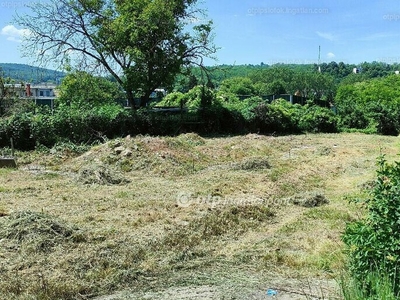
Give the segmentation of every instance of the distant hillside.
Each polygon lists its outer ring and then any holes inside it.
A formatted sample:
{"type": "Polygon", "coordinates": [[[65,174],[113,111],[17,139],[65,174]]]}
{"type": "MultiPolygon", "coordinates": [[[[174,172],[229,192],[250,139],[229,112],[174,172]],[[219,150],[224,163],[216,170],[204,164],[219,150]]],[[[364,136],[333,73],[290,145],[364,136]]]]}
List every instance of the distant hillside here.
{"type": "Polygon", "coordinates": [[[16,81],[30,82],[31,83],[48,82],[59,83],[61,79],[65,76],[65,73],[59,71],[36,67],[24,64],[8,63],[0,63],[0,74],[5,77],[10,78],[16,81]]]}

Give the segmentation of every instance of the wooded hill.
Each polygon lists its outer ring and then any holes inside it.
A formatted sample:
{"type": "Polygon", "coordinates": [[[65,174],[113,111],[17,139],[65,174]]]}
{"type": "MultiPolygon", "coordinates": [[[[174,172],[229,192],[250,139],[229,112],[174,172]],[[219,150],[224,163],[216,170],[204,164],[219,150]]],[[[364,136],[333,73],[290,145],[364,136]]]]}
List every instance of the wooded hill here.
{"type": "Polygon", "coordinates": [[[6,63],[0,63],[0,76],[5,78],[9,78],[17,82],[27,82],[34,83],[45,82],[60,83],[61,79],[66,75],[64,72],[43,68],[32,66],[26,64],[6,63]]]}
{"type": "MultiPolygon", "coordinates": [[[[358,69],[363,80],[373,78],[386,76],[396,71],[400,70],[400,63],[390,64],[382,62],[365,62],[358,64],[347,64],[343,62],[332,62],[328,63],[322,63],[320,66],[322,73],[331,75],[338,83],[353,73],[354,68],[358,69]]],[[[255,71],[275,67],[283,67],[301,72],[314,71],[318,70],[318,64],[281,64],[269,65],[262,63],[258,65],[245,64],[247,65],[220,65],[208,67],[211,72],[209,77],[213,85],[218,86],[225,79],[235,77],[247,77],[255,71]]],[[[22,64],[10,63],[0,63],[0,75],[5,78],[9,78],[13,80],[33,83],[44,82],[50,82],[59,83],[66,74],[64,72],[22,64]]],[[[181,75],[177,77],[175,84],[175,89],[180,90],[182,86],[188,85],[190,80],[200,83],[208,80],[206,76],[201,74],[201,69],[196,67],[191,69],[189,73],[193,75],[181,75]]]]}

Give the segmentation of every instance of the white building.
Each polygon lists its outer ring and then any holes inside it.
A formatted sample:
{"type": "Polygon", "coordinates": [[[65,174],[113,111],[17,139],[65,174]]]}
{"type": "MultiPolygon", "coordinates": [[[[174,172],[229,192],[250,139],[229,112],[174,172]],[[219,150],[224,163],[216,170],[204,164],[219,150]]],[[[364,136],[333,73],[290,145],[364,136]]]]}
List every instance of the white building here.
{"type": "Polygon", "coordinates": [[[27,83],[23,84],[20,83],[16,84],[5,84],[4,87],[7,94],[11,97],[16,97],[20,98],[34,100],[35,104],[46,105],[50,106],[52,109],[54,106],[54,100],[57,95],[56,89],[57,85],[52,83],[43,83],[33,84],[27,83]]]}

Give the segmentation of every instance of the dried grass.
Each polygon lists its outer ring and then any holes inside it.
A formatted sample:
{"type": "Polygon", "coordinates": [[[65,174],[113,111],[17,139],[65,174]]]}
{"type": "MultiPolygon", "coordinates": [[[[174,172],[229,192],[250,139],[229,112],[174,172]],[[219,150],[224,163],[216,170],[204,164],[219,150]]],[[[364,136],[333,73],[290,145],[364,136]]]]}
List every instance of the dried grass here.
{"type": "Polygon", "coordinates": [[[94,163],[83,167],[79,170],[78,177],[78,182],[85,184],[97,184],[104,185],[125,184],[130,181],[124,177],[121,173],[115,170],[111,167],[107,165],[101,164],[96,164],[94,163]]]}
{"type": "Polygon", "coordinates": [[[310,192],[306,193],[300,194],[294,196],[287,199],[289,203],[293,203],[293,204],[301,206],[310,208],[311,207],[317,207],[322,205],[329,204],[329,200],[322,193],[318,192],[310,192]]]}
{"type": "Polygon", "coordinates": [[[48,251],[57,245],[68,242],[82,242],[86,240],[83,234],[78,228],[69,225],[64,221],[46,214],[29,211],[21,211],[10,214],[8,217],[2,219],[0,231],[0,239],[7,239],[18,244],[23,244],[37,251],[48,251]]]}
{"type": "Polygon", "coordinates": [[[389,159],[394,159],[398,151],[397,137],[366,136],[354,134],[271,137],[255,135],[219,138],[202,138],[192,133],[175,137],[154,137],[142,136],[120,139],[96,146],[80,156],[56,157],[51,154],[24,153],[23,162],[38,165],[46,172],[57,172],[58,176],[38,176],[26,166],[17,170],[0,170],[0,210],[5,214],[0,219],[0,299],[80,299],[109,294],[116,290],[134,289],[144,297],[167,286],[171,288],[185,286],[188,294],[197,286],[214,285],[227,298],[249,299],[244,292],[262,287],[273,278],[329,278],[342,264],[341,257],[334,254],[341,250],[340,235],[346,221],[360,214],[343,199],[345,195],[358,193],[360,185],[372,179],[375,168],[374,161],[382,149],[389,159]],[[186,207],[177,206],[177,197],[183,191],[195,197],[210,197],[219,203],[194,203],[186,207]],[[298,204],[307,199],[312,207],[303,207],[286,200],[294,195],[301,196],[298,204]],[[77,184],[76,177],[83,181],[92,176],[91,184],[77,184]],[[321,191],[318,197],[308,197],[309,191],[321,191]],[[260,199],[262,202],[248,203],[247,199],[260,199]],[[324,197],[330,201],[322,206],[313,206],[324,203],[324,197]]]}

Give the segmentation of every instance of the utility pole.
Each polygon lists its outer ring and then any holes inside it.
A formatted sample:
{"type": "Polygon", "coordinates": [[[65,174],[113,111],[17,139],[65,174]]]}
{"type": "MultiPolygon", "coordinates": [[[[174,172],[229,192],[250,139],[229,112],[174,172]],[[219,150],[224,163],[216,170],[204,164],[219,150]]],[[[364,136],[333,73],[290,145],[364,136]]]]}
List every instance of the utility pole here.
{"type": "Polygon", "coordinates": [[[322,46],[319,46],[319,50],[318,63],[318,72],[321,73],[320,61],[321,47],[322,46]]]}

